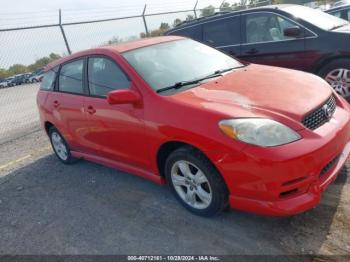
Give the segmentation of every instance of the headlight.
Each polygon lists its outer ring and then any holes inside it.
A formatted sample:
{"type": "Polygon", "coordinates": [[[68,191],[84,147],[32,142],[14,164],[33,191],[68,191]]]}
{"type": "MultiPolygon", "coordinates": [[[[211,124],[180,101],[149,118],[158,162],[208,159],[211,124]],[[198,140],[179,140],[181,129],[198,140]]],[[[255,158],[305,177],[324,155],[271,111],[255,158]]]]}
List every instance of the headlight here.
{"type": "Polygon", "coordinates": [[[219,122],[219,126],[222,131],[231,138],[239,140],[243,142],[260,146],[267,147],[276,146],[285,144],[301,139],[300,135],[294,131],[290,128],[280,123],[273,120],[260,118],[244,118],[240,119],[223,120],[219,122]]]}

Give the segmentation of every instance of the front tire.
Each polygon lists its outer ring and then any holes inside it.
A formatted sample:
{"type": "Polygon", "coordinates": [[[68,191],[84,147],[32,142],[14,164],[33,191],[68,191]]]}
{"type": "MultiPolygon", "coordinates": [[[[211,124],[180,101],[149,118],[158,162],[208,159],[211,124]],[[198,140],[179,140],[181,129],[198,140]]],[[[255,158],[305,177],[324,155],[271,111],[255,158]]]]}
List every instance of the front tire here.
{"type": "Polygon", "coordinates": [[[228,204],[228,191],[225,183],[223,179],[212,163],[199,151],[191,147],[182,147],[171,153],[166,162],[165,169],[165,173],[167,181],[172,191],[179,202],[188,210],[197,215],[209,217],[209,216],[213,216],[224,210],[228,204]]]}
{"type": "Polygon", "coordinates": [[[60,133],[55,127],[51,127],[49,130],[49,136],[51,144],[56,156],[57,156],[59,160],[65,164],[71,164],[75,162],[76,162],[76,158],[74,158],[71,154],[71,152],[69,146],[63,137],[60,133]]]}
{"type": "Polygon", "coordinates": [[[322,70],[319,71],[319,75],[329,83],[337,93],[349,101],[350,99],[350,59],[338,59],[333,61],[332,61],[320,69],[322,70]]]}

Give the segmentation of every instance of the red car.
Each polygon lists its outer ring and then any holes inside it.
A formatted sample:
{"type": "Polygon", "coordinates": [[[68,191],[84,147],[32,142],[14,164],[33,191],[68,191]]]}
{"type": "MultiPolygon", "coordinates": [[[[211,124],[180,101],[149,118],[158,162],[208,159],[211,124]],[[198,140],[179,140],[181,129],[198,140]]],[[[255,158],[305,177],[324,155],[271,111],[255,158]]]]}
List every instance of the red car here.
{"type": "Polygon", "coordinates": [[[296,214],[312,208],[319,203],[321,194],[336,177],[348,157],[350,149],[350,108],[343,98],[339,97],[325,81],[315,75],[287,69],[253,64],[244,64],[223,53],[201,43],[182,37],[168,36],[91,49],[64,58],[47,66],[44,78],[37,99],[42,124],[50,138],[55,153],[62,162],[68,164],[82,158],[135,174],[160,184],[168,183],[178,200],[188,209],[196,214],[206,216],[214,215],[228,206],[261,214],[281,216],[296,214]]]}

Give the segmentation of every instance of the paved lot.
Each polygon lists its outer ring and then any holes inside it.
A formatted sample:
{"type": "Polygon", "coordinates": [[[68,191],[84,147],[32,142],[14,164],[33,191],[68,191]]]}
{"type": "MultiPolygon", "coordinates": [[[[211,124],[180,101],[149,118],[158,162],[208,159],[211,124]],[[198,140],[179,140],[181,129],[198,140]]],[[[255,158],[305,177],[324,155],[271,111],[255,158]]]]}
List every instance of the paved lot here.
{"type": "Polygon", "coordinates": [[[33,131],[38,129],[38,114],[36,106],[36,94],[40,84],[27,84],[13,87],[0,89],[0,144],[11,139],[33,131]]]}
{"type": "Polygon", "coordinates": [[[347,169],[343,170],[338,179],[325,193],[321,204],[316,208],[306,213],[288,218],[275,218],[263,217],[237,211],[226,212],[215,218],[207,219],[194,216],[181,207],[166,188],[121,172],[84,161],[68,166],[61,164],[52,153],[46,136],[43,131],[38,131],[38,121],[35,103],[36,85],[30,85],[0,90],[0,162],[0,254],[208,254],[350,254],[350,184],[347,169]],[[26,135],[16,139],[21,133],[26,135]]]}

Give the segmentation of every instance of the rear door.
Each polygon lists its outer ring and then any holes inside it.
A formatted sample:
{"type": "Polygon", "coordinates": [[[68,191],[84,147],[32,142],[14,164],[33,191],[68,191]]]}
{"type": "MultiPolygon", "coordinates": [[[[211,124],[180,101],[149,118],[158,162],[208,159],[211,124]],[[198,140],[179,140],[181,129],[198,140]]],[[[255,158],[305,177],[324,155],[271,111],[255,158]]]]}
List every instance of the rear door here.
{"type": "Polygon", "coordinates": [[[240,15],[234,15],[236,16],[227,17],[218,19],[203,23],[202,26],[203,42],[207,44],[225,52],[230,55],[235,56],[239,56],[241,53],[240,45],[241,41],[241,34],[240,15]]]}
{"type": "Polygon", "coordinates": [[[279,14],[272,12],[263,12],[253,12],[245,14],[242,14],[242,29],[243,41],[241,49],[241,59],[247,61],[254,63],[284,67],[302,70],[306,68],[305,61],[305,37],[310,37],[310,32],[300,25],[288,18],[279,14]],[[293,27],[299,27],[302,33],[297,37],[289,37],[284,35],[284,29],[293,27]]]}
{"type": "Polygon", "coordinates": [[[83,58],[75,60],[66,63],[61,66],[54,92],[51,92],[47,102],[52,111],[53,122],[64,137],[73,151],[91,151],[84,141],[86,132],[88,127],[83,105],[84,98],[86,94],[84,87],[83,75],[85,65],[85,61],[83,58]]]}

